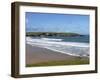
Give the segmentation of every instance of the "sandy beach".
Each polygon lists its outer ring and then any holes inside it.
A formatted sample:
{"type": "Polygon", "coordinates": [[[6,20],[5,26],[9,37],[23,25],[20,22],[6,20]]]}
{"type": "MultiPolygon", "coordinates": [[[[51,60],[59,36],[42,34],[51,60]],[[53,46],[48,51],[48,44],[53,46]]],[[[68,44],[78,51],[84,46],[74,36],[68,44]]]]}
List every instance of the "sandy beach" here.
{"type": "Polygon", "coordinates": [[[50,50],[43,48],[38,47],[27,44],[26,45],[26,64],[33,64],[43,62],[53,61],[57,60],[55,61],[59,60],[57,61],[62,60],[72,60],[78,58],[78,57],[65,54],[58,52],[50,50]]]}

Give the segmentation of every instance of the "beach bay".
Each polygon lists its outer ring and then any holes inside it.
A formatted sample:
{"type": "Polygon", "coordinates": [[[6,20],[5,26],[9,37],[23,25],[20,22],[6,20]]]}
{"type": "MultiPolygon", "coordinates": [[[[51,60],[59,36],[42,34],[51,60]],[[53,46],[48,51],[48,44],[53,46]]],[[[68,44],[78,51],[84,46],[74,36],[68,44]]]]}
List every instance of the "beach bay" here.
{"type": "Polygon", "coordinates": [[[68,63],[68,65],[83,64],[89,64],[89,59],[86,57],[80,57],[82,58],[79,57],[66,54],[63,54],[59,52],[53,51],[48,49],[35,46],[34,45],[26,44],[26,67],[42,66],[46,66],[50,65],[48,66],[62,65],[67,65],[68,63]]]}

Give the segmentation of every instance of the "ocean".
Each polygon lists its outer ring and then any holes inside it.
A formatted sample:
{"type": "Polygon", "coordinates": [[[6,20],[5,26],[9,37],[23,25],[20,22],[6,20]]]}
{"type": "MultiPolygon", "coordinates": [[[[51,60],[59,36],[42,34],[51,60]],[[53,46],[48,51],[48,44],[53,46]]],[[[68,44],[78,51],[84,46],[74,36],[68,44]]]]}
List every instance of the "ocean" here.
{"type": "Polygon", "coordinates": [[[60,36],[56,37],[55,36],[53,37],[45,37],[45,38],[53,40],[51,39],[58,39],[59,40],[60,39],[65,42],[76,42],[85,43],[89,43],[89,35],[83,35],[81,36],[76,36],[72,37],[74,36],[70,37],[58,37],[60,36]]]}
{"type": "Polygon", "coordinates": [[[87,57],[89,57],[89,35],[83,35],[81,36],[67,37],[26,37],[26,43],[31,45],[34,46],[38,46],[39,47],[48,49],[53,51],[60,52],[63,54],[66,54],[74,56],[87,57]]]}

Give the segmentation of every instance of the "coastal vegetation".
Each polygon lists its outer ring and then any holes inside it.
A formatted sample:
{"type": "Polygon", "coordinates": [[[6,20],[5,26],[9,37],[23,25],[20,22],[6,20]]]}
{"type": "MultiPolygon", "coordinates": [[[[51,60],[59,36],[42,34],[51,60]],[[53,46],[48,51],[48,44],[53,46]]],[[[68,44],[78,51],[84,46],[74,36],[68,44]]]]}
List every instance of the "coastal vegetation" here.
{"type": "Polygon", "coordinates": [[[84,59],[80,58],[76,58],[78,59],[68,60],[64,60],[54,61],[42,62],[34,64],[26,64],[26,67],[34,67],[39,66],[37,67],[42,66],[52,66],[65,65],[78,65],[85,64],[89,64],[89,59],[87,58],[82,58],[84,59]]]}
{"type": "Polygon", "coordinates": [[[71,33],[59,32],[26,32],[26,36],[41,36],[39,37],[46,36],[44,37],[49,36],[64,36],[62,37],[67,36],[82,36],[79,34],[75,33],[71,33]]]}

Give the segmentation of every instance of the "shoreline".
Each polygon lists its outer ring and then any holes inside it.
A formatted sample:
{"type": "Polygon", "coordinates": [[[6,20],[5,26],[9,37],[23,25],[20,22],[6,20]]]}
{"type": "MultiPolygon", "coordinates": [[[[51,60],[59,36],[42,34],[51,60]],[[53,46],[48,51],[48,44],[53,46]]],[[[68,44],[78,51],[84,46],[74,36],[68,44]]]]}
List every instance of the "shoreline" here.
{"type": "MultiPolygon", "coordinates": [[[[45,48],[41,48],[36,46],[33,46],[29,44],[26,44],[26,64],[34,64],[43,62],[54,61],[67,60],[67,61],[71,60],[75,60],[79,58],[81,57],[79,57],[66,54],[62,54],[61,52],[53,51],[45,48]]],[[[88,58],[82,57],[80,58],[82,59],[86,59],[88,58]]]]}
{"type": "Polygon", "coordinates": [[[55,40],[54,38],[51,39],[47,38],[43,38],[39,39],[37,38],[33,39],[30,37],[25,38],[27,39],[27,42],[30,42],[35,41],[33,42],[37,41],[35,42],[40,42],[41,39],[43,41],[41,42],[53,43],[63,45],[71,46],[84,47],[89,47],[89,43],[76,42],[65,42],[61,40],[59,41],[60,38],[55,40]],[[58,39],[59,43],[55,41],[57,41],[58,39]],[[50,42],[51,41],[53,42],[50,42]],[[67,44],[66,45],[66,43],[67,43],[67,44]]]}
{"type": "Polygon", "coordinates": [[[27,37],[26,42],[28,44],[33,46],[47,49],[52,51],[57,52],[64,54],[67,54],[72,56],[83,57],[89,57],[89,44],[87,43],[73,42],[69,42],[57,41],[58,40],[60,39],[56,39],[56,40],[56,42],[54,38],[51,39],[47,38],[43,38],[37,39],[39,38],[32,39],[34,38],[27,37]]]}

